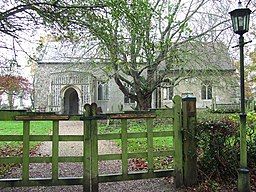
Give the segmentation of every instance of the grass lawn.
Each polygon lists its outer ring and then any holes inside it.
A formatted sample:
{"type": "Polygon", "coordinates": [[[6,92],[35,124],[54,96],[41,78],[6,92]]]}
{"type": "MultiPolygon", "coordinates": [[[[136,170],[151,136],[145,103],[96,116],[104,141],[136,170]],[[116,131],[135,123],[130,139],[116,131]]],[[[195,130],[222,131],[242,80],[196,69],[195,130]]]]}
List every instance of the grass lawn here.
{"type": "MultiPolygon", "coordinates": [[[[131,138],[129,139],[128,140],[128,152],[140,152],[147,151],[146,146],[147,148],[147,139],[145,138],[131,138]]],[[[154,149],[155,151],[164,150],[168,150],[172,148],[172,143],[173,138],[171,137],[155,137],[154,140],[154,149]]],[[[145,132],[147,131],[146,124],[145,120],[128,120],[128,133],[145,132]]],[[[116,123],[108,125],[101,123],[99,125],[99,132],[100,134],[121,133],[121,127],[120,122],[116,121],[114,122],[116,123]]],[[[172,129],[172,123],[166,124],[165,125],[163,121],[159,122],[158,120],[158,122],[154,122],[153,132],[166,131],[171,131],[172,129]]],[[[121,139],[117,139],[113,141],[118,144],[117,145],[121,146],[121,139]]]]}
{"type": "MultiPolygon", "coordinates": [[[[0,124],[0,135],[22,135],[23,133],[23,122],[21,121],[1,121],[0,124]]],[[[30,129],[30,134],[33,135],[48,135],[52,129],[52,122],[48,121],[37,121],[35,122],[31,122],[30,129]]],[[[12,148],[17,148],[22,146],[22,142],[18,142],[12,141],[8,142],[4,141],[6,142],[0,142],[0,149],[7,148],[5,147],[12,148]]],[[[38,143],[39,142],[31,142],[31,148],[35,147],[38,143]]]]}
{"type": "MultiPolygon", "coordinates": [[[[18,141],[0,141],[0,157],[11,156],[11,157],[16,156],[20,156],[22,153],[22,142],[18,141]]],[[[15,121],[0,121],[0,135],[22,135],[23,133],[23,122],[15,121]]],[[[48,135],[52,129],[52,122],[48,121],[37,121],[35,122],[31,122],[30,127],[30,134],[33,135],[48,135]]],[[[16,166],[16,164],[12,163],[8,163],[10,164],[0,164],[0,176],[2,176],[6,175],[11,167],[16,166]]],[[[30,142],[30,149],[35,149],[35,147],[41,142],[30,142]]]]}

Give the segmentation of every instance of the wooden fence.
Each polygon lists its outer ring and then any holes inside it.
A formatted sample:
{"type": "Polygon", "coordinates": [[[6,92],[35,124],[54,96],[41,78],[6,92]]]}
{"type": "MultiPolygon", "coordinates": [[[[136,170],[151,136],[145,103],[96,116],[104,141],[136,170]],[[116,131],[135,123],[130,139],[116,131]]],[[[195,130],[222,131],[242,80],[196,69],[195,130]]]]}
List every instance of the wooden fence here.
{"type": "Polygon", "coordinates": [[[165,110],[155,110],[140,112],[112,114],[96,114],[97,104],[85,105],[84,115],[80,116],[64,116],[45,113],[29,113],[24,111],[0,112],[0,120],[10,121],[12,120],[23,121],[23,135],[0,135],[0,141],[19,141],[23,143],[23,152],[21,156],[17,157],[0,157],[0,164],[17,163],[22,165],[22,178],[0,179],[0,187],[40,186],[80,185],[82,185],[84,191],[98,191],[98,184],[105,182],[114,182],[128,180],[154,178],[158,177],[175,176],[175,184],[178,187],[184,184],[188,186],[195,184],[197,180],[196,155],[195,130],[196,117],[195,98],[186,98],[182,100],[179,96],[174,96],[174,108],[165,110]],[[59,156],[58,152],[59,148],[59,142],[67,142],[70,141],[78,141],[83,142],[83,156],[59,156]],[[59,135],[59,121],[77,121],[83,120],[84,124],[83,135],[59,135]],[[63,178],[59,176],[59,164],[64,162],[83,163],[83,173],[82,177],[67,177],[63,178]],[[52,142],[52,155],[48,157],[40,156],[30,156],[30,141],[52,142]],[[98,140],[112,140],[119,139],[121,144],[121,154],[98,154],[98,140]],[[52,169],[50,178],[30,178],[30,163],[51,163],[52,169]],[[98,162],[104,160],[121,160],[121,173],[100,175],[98,171],[98,162]],[[98,121],[104,119],[113,120],[117,120],[121,122],[120,133],[102,134],[98,134],[98,121]],[[33,135],[30,130],[30,125],[31,121],[52,121],[52,135],[33,135]],[[166,170],[156,170],[154,166],[154,158],[159,157],[167,157],[172,156],[174,160],[174,164],[173,168],[166,170]],[[169,118],[173,120],[172,130],[154,132],[153,120],[157,118],[169,118]],[[138,172],[129,172],[128,160],[132,158],[137,158],[146,159],[147,163],[147,170],[138,172]],[[147,146],[145,151],[132,153],[128,151],[128,140],[142,138],[146,139],[147,146]],[[169,143],[171,150],[157,151],[154,148],[154,137],[172,137],[173,143],[169,143]],[[133,133],[128,131],[128,120],[141,119],[145,120],[146,126],[146,131],[133,133]]]}

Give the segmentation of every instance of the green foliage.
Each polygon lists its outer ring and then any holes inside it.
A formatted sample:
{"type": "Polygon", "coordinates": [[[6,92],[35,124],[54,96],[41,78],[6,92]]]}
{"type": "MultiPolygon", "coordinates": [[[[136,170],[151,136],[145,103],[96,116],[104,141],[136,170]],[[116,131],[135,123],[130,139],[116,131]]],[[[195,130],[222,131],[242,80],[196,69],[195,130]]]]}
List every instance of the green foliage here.
{"type": "Polygon", "coordinates": [[[208,120],[204,120],[199,122],[197,126],[198,134],[197,132],[198,140],[198,149],[199,155],[198,164],[200,171],[200,176],[202,180],[215,181],[219,182],[223,182],[223,181],[232,183],[236,177],[236,170],[238,166],[239,142],[239,136],[238,132],[239,128],[239,124],[231,119],[227,118],[219,118],[221,119],[208,120]]]}
{"type": "MultiPolygon", "coordinates": [[[[249,166],[253,166],[252,167],[256,165],[256,112],[252,111],[251,111],[247,113],[246,121],[247,127],[247,157],[249,166]]],[[[239,115],[237,114],[232,114],[234,115],[230,115],[230,118],[237,122],[239,122],[239,115]]]]}
{"type": "Polygon", "coordinates": [[[197,119],[200,120],[206,120],[204,121],[211,119],[215,119],[227,117],[231,114],[225,113],[212,113],[211,111],[207,110],[200,110],[198,111],[197,112],[197,119]]]}

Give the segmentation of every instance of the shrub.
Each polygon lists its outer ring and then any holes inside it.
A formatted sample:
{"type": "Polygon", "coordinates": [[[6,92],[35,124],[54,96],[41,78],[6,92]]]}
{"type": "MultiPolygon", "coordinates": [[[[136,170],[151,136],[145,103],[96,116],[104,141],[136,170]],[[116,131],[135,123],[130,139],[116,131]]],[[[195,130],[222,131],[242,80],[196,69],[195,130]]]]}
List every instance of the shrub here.
{"type": "Polygon", "coordinates": [[[198,159],[199,173],[200,179],[210,181],[212,182],[215,181],[219,183],[225,182],[232,183],[236,180],[237,176],[237,170],[239,163],[239,127],[239,123],[229,118],[225,117],[225,118],[216,119],[212,120],[201,120],[197,125],[198,147],[198,159]]]}
{"type": "MultiPolygon", "coordinates": [[[[247,127],[247,153],[248,165],[252,167],[256,165],[256,113],[253,111],[251,111],[247,113],[246,121],[247,127]]],[[[239,115],[230,115],[230,118],[234,121],[239,122],[239,115]]]]}

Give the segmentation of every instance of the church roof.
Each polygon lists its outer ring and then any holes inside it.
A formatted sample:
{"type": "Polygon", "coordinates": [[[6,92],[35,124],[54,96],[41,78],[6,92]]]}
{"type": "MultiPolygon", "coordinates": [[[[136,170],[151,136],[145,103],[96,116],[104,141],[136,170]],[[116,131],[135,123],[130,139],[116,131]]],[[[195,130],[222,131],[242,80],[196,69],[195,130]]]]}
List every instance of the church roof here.
{"type": "MultiPolygon", "coordinates": [[[[207,43],[197,42],[193,42],[189,42],[185,44],[180,45],[177,49],[179,53],[177,54],[179,58],[179,62],[177,64],[171,65],[172,70],[232,70],[236,70],[232,62],[229,54],[228,49],[223,43],[207,43]]],[[[97,53],[97,43],[93,41],[85,43],[86,45],[81,43],[59,42],[48,42],[44,48],[42,53],[42,57],[38,61],[39,64],[44,63],[48,64],[69,63],[85,63],[92,60],[96,62],[99,61],[97,53]]],[[[159,67],[164,68],[168,66],[168,59],[159,67]]]]}
{"type": "Polygon", "coordinates": [[[193,42],[189,42],[180,49],[185,53],[181,55],[185,58],[181,58],[182,62],[182,64],[178,66],[184,69],[191,70],[191,69],[196,70],[235,70],[235,67],[231,59],[227,46],[222,43],[218,42],[219,43],[211,43],[193,42]]]}
{"type": "Polygon", "coordinates": [[[41,56],[38,61],[39,64],[44,63],[50,63],[54,64],[61,63],[85,63],[92,58],[96,58],[93,56],[97,53],[93,47],[93,41],[90,46],[90,48],[88,45],[86,46],[80,43],[74,43],[64,42],[66,43],[58,42],[47,42],[46,46],[43,48],[41,56]]]}

